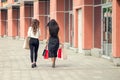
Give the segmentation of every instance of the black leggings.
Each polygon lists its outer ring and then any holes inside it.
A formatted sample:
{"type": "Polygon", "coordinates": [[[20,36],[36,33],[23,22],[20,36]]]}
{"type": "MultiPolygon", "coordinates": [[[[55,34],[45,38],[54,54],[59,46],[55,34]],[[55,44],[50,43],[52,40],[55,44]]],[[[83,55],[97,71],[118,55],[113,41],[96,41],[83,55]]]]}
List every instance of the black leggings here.
{"type": "Polygon", "coordinates": [[[37,56],[39,45],[39,40],[35,38],[30,38],[30,43],[29,41],[30,49],[30,55],[31,61],[32,63],[37,61],[37,56]]]}

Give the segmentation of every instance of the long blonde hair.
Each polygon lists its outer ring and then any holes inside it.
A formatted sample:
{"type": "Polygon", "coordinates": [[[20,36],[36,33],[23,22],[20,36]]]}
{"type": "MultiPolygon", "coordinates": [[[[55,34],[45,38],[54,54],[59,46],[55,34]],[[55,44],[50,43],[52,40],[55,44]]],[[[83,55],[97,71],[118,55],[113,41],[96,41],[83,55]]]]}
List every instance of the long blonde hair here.
{"type": "Polygon", "coordinates": [[[35,35],[39,27],[39,21],[37,19],[33,19],[32,22],[32,26],[31,24],[33,31],[34,35],[35,35]]]}

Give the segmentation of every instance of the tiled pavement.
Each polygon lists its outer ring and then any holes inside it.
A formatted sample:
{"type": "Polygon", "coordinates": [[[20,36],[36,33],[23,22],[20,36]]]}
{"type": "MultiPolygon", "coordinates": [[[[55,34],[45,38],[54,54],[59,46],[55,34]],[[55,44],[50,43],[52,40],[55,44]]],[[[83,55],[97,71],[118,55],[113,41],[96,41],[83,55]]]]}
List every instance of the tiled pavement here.
{"type": "Polygon", "coordinates": [[[51,68],[51,63],[50,59],[46,60],[45,61],[41,55],[42,52],[44,47],[44,44],[40,43],[40,46],[38,56],[37,68],[32,69],[31,66],[29,54],[29,50],[26,50],[22,48],[23,42],[23,40],[15,40],[4,38],[0,38],[0,80],[120,80],[120,67],[117,67],[113,65],[113,63],[106,59],[93,57],[91,56],[85,56],[82,54],[76,53],[71,50],[67,50],[68,58],[67,60],[63,60],[57,59],[56,66],[56,68],[51,68]]]}

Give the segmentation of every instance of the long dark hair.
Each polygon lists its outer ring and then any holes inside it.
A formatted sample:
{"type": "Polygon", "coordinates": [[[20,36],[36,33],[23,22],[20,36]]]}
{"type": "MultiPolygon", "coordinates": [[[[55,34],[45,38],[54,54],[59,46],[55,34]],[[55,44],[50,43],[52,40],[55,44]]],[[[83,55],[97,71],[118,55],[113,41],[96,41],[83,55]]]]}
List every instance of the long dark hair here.
{"type": "Polygon", "coordinates": [[[53,19],[49,21],[47,25],[49,28],[49,32],[50,36],[54,37],[58,37],[59,27],[58,23],[53,19]]]}
{"type": "Polygon", "coordinates": [[[32,21],[32,25],[31,25],[33,30],[34,36],[36,34],[37,30],[39,27],[39,21],[37,19],[33,19],[32,21]]]}

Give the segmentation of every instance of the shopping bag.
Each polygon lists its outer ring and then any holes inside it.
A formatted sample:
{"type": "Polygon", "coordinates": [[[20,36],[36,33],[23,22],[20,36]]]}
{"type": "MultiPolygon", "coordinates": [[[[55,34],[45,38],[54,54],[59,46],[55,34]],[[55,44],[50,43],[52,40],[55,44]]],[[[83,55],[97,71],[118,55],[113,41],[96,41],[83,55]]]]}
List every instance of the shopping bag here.
{"type": "Polygon", "coordinates": [[[61,56],[62,48],[59,48],[58,51],[57,57],[60,58],[61,58],[61,56]]]}
{"type": "Polygon", "coordinates": [[[44,59],[48,59],[49,58],[49,54],[47,49],[46,48],[44,55],[44,59]]]}
{"type": "Polygon", "coordinates": [[[26,38],[25,39],[23,45],[24,50],[25,49],[29,49],[29,42],[30,38],[28,37],[26,38]]]}
{"type": "Polygon", "coordinates": [[[62,57],[62,59],[65,60],[67,59],[67,52],[66,48],[62,48],[62,53],[61,51],[62,57]]]}
{"type": "Polygon", "coordinates": [[[44,49],[42,55],[43,57],[45,55],[46,49],[44,49]]]}

